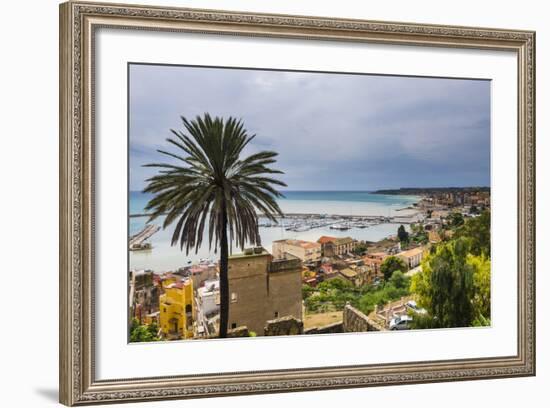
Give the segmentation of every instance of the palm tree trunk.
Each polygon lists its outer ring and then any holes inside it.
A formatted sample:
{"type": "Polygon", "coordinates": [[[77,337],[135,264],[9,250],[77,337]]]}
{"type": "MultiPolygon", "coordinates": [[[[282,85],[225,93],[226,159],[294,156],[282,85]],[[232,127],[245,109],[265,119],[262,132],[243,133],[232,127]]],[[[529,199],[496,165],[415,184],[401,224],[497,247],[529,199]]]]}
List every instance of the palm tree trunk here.
{"type": "Polygon", "coordinates": [[[219,334],[219,338],[226,338],[228,329],[229,299],[228,263],[228,249],[227,226],[227,212],[224,204],[222,210],[222,224],[221,229],[220,252],[220,313],[219,334]]]}

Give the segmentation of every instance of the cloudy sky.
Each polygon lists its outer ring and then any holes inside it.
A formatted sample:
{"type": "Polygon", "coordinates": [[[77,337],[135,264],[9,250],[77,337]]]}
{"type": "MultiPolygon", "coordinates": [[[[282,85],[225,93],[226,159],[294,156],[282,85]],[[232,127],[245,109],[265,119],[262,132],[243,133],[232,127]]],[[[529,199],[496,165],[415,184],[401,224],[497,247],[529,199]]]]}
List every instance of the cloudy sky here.
{"type": "Polygon", "coordinates": [[[234,116],[242,119],[249,132],[257,135],[246,153],[267,149],[279,152],[277,167],[286,173],[281,177],[288,185],[288,190],[371,190],[383,188],[452,186],[488,186],[490,182],[490,81],[273,71],[145,65],[132,64],[130,70],[130,190],[142,190],[148,177],[156,170],[143,168],[142,164],[166,160],[155,149],[167,147],[166,138],[171,135],[169,129],[182,129],[180,116],[191,118],[209,111],[212,116],[234,116]]]}

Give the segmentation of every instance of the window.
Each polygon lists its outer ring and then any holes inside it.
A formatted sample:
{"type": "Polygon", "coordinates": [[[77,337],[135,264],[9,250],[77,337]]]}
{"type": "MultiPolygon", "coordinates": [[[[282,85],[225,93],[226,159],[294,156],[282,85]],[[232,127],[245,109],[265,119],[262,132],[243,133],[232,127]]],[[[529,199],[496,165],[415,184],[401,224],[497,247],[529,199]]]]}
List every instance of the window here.
{"type": "Polygon", "coordinates": [[[279,317],[279,313],[277,310],[274,314],[275,318],[278,318],[279,317]]]}
{"type": "Polygon", "coordinates": [[[232,292],[231,295],[231,302],[233,303],[237,302],[238,297],[237,294],[238,293],[232,292]]]}
{"type": "Polygon", "coordinates": [[[231,328],[234,329],[237,327],[237,322],[236,324],[235,322],[231,324],[231,328]]]}

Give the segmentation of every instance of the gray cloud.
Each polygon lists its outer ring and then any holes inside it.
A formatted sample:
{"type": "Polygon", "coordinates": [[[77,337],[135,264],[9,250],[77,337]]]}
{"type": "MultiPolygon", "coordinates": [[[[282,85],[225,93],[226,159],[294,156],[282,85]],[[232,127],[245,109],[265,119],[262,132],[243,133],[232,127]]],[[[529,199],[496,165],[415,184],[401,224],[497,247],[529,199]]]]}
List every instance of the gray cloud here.
{"type": "Polygon", "coordinates": [[[292,190],[361,190],[413,186],[490,185],[490,81],[341,74],[310,73],[168,66],[132,65],[130,71],[130,188],[135,191],[143,188],[145,178],[152,174],[152,170],[139,167],[146,162],[164,160],[154,149],[165,147],[170,128],[181,128],[180,115],[190,118],[208,111],[211,115],[240,117],[244,120],[246,129],[258,135],[248,150],[274,149],[280,154],[277,166],[286,173],[283,178],[292,190]]]}

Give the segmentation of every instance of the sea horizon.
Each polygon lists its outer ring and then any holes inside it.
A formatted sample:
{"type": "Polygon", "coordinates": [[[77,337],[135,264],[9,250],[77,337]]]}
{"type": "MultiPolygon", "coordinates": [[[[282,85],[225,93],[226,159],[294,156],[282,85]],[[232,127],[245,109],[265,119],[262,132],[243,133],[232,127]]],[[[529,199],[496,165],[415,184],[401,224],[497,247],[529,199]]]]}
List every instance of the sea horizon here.
{"type": "MultiPolygon", "coordinates": [[[[318,214],[368,216],[392,216],[395,210],[402,210],[419,201],[421,196],[415,195],[378,194],[371,191],[349,190],[345,191],[325,190],[288,190],[284,196],[276,199],[284,214],[318,214]]],[[[138,191],[129,191],[129,216],[146,214],[145,207],[148,201],[155,194],[138,191]]]]}

